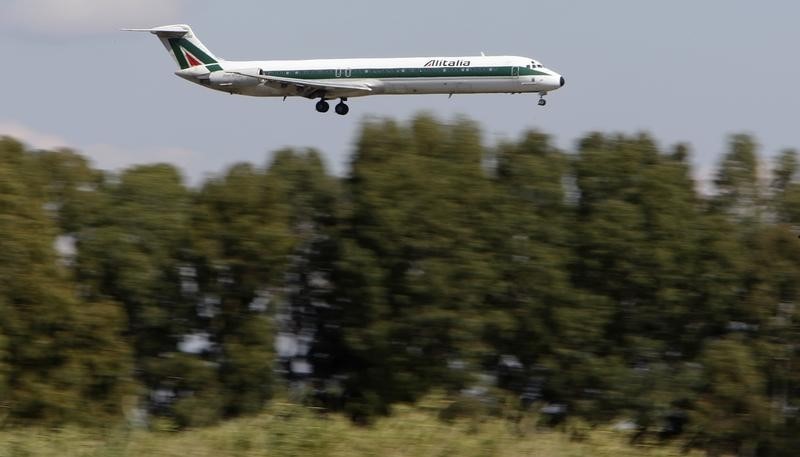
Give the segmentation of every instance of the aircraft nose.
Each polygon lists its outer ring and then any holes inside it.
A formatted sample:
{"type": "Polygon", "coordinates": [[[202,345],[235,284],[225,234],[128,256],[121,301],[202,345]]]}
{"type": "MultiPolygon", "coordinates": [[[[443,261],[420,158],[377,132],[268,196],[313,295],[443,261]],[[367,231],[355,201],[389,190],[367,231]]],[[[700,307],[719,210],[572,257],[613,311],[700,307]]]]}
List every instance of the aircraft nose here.
{"type": "Polygon", "coordinates": [[[560,78],[560,87],[563,87],[565,84],[565,79],[562,75],[560,78]]]}

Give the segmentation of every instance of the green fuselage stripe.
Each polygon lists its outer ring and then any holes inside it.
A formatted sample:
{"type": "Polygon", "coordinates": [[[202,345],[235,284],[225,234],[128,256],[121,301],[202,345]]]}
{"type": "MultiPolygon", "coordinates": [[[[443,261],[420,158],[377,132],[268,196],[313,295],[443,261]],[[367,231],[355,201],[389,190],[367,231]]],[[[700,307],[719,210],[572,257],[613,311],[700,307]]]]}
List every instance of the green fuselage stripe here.
{"type": "Polygon", "coordinates": [[[348,69],[280,70],[263,71],[264,75],[271,76],[313,80],[320,79],[344,79],[393,78],[418,78],[423,77],[427,78],[446,77],[506,77],[519,76],[550,75],[547,73],[524,67],[501,66],[493,67],[418,67],[371,69],[348,69]]]}

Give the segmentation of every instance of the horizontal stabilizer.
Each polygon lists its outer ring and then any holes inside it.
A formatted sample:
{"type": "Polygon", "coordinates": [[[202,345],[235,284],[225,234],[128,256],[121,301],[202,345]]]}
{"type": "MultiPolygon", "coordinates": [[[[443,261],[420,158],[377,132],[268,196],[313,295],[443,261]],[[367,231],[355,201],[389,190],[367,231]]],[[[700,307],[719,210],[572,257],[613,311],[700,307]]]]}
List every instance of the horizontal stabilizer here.
{"type": "Polygon", "coordinates": [[[146,29],[138,29],[134,28],[122,29],[123,31],[142,32],[148,32],[161,37],[170,37],[178,38],[191,33],[191,28],[186,25],[170,25],[168,26],[164,26],[146,29]]]}

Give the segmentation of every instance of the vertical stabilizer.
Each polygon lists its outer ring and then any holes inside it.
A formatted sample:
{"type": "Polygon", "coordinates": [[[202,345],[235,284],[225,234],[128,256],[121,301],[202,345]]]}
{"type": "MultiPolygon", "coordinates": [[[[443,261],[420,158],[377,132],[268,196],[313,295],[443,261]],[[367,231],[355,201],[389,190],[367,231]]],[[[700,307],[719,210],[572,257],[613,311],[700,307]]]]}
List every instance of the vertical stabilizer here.
{"type": "Polygon", "coordinates": [[[127,31],[149,32],[157,36],[170,54],[181,70],[199,66],[204,66],[210,71],[217,71],[222,69],[219,63],[219,59],[196,37],[189,25],[183,24],[177,24],[146,29],[123,29],[127,31]]]}

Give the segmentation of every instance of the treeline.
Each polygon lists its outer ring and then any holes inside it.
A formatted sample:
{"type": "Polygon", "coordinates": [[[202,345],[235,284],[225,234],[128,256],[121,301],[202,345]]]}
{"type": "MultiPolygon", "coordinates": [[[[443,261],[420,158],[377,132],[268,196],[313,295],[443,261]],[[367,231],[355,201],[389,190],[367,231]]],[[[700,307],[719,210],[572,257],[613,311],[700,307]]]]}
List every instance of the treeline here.
{"type": "Polygon", "coordinates": [[[577,417],[591,424],[622,423],[634,428],[634,439],[679,439],[688,447],[747,455],[791,455],[799,447],[800,363],[796,358],[800,341],[800,242],[792,228],[800,219],[800,186],[797,153],[787,149],[765,168],[752,137],[733,135],[714,177],[713,193],[699,193],[685,144],[664,150],[648,135],[587,134],[572,152],[558,150],[547,135],[534,131],[491,148],[482,145],[480,128],[465,119],[449,124],[421,115],[405,125],[390,121],[366,121],[358,138],[347,178],[329,176],[316,150],[281,150],[265,168],[240,163],[192,188],[170,164],[136,166],[115,175],[93,169],[84,157],[70,151],[31,151],[13,139],[0,139],[0,417],[6,426],[74,422],[91,425],[167,418],[179,426],[198,426],[257,411],[279,390],[299,401],[346,413],[359,423],[390,413],[393,404],[415,401],[432,392],[443,392],[460,403],[520,415],[534,410],[554,424],[577,417]]]}

